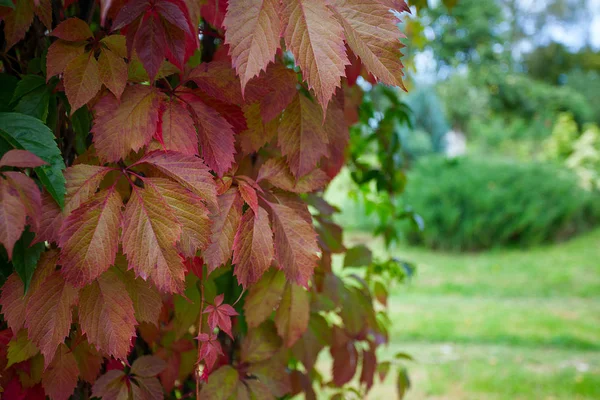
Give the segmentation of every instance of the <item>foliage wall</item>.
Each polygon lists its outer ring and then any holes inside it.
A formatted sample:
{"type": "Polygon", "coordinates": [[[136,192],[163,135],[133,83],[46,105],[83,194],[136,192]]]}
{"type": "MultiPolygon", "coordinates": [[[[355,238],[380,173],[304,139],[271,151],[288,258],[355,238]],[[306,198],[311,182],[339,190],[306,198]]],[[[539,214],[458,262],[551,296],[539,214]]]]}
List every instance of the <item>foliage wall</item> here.
{"type": "MultiPolygon", "coordinates": [[[[378,357],[377,349],[388,342],[387,283],[403,279],[405,268],[396,261],[376,260],[361,246],[346,253],[344,271],[333,273],[332,254],[345,252],[341,228],[331,221],[335,210],[319,194],[344,164],[349,125],[355,121],[363,92],[354,84],[359,74],[368,81],[403,87],[398,14],[409,10],[403,0],[258,0],[201,2],[194,0],[1,0],[0,5],[1,30],[0,121],[0,230],[1,256],[0,385],[4,398],[37,398],[66,399],[75,391],[78,398],[133,399],[183,398],[222,399],[275,399],[303,392],[310,399],[325,390],[337,398],[363,398],[376,379],[384,379],[395,360],[378,357]],[[315,367],[321,352],[328,351],[334,363],[326,374],[315,367]]],[[[404,369],[397,369],[399,394],[403,394],[408,384],[404,369]]],[[[376,139],[383,146],[388,140],[380,135],[376,139]]],[[[388,178],[389,188],[398,186],[388,178]]]]}

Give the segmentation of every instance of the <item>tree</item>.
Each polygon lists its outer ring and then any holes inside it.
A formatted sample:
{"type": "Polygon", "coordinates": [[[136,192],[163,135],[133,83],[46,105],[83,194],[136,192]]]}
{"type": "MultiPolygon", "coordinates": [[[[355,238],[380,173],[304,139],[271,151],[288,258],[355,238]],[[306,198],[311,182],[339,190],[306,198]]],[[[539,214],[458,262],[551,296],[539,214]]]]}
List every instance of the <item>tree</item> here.
{"type": "MultiPolygon", "coordinates": [[[[362,95],[354,83],[358,74],[388,85],[403,87],[398,12],[409,10],[403,0],[333,0],[235,1],[153,0],[93,1],[3,0],[0,4],[2,62],[0,116],[0,231],[1,255],[0,386],[6,398],[33,398],[46,395],[53,400],[63,400],[76,391],[79,397],[134,398],[270,399],[302,392],[314,399],[314,385],[329,389],[337,398],[364,397],[377,375],[383,380],[393,360],[379,359],[375,350],[388,341],[387,283],[403,278],[407,266],[394,260],[376,260],[364,246],[345,250],[341,228],[332,221],[334,210],[319,194],[344,165],[349,126],[362,95]],[[327,348],[334,360],[330,383],[315,368],[317,356],[327,348]],[[332,254],[345,254],[345,272],[333,272],[332,254]]],[[[399,392],[404,393],[408,384],[404,369],[399,370],[399,392]]]]}

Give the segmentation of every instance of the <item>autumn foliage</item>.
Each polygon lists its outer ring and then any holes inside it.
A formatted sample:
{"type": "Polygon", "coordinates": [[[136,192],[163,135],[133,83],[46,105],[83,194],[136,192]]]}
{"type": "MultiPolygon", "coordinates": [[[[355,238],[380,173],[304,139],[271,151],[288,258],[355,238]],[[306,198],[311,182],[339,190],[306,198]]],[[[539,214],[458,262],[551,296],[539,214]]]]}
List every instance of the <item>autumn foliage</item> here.
{"type": "MultiPolygon", "coordinates": [[[[66,399],[75,392],[107,399],[148,399],[196,397],[204,399],[273,399],[304,392],[309,399],[325,388],[337,396],[361,396],[373,386],[375,374],[384,378],[391,364],[377,359],[376,349],[388,341],[385,312],[386,290],[380,281],[332,272],[332,253],[345,253],[340,227],[331,220],[335,210],[318,195],[344,165],[344,151],[360,96],[355,77],[403,87],[398,13],[409,10],[403,0],[140,0],[0,0],[2,100],[0,116],[0,238],[3,248],[0,282],[0,389],[6,399],[66,399]],[[327,348],[333,360],[332,372],[322,375],[315,366],[319,354],[327,348]]],[[[361,253],[354,266],[371,263],[361,253]]]]}

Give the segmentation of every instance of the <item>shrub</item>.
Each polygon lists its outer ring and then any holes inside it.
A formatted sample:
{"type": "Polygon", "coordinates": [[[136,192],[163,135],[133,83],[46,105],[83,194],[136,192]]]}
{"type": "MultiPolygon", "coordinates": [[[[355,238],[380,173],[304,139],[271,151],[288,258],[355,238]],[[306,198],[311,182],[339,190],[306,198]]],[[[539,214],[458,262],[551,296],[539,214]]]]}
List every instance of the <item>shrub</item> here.
{"type": "Polygon", "coordinates": [[[533,163],[521,164],[492,159],[464,158],[449,160],[438,157],[427,157],[417,163],[409,177],[409,182],[404,199],[425,221],[425,230],[420,233],[407,229],[408,240],[413,243],[421,243],[429,247],[448,250],[475,250],[508,245],[531,246],[545,241],[565,239],[588,228],[600,218],[600,205],[593,193],[580,189],[574,176],[570,171],[558,169],[550,165],[533,163]]]}

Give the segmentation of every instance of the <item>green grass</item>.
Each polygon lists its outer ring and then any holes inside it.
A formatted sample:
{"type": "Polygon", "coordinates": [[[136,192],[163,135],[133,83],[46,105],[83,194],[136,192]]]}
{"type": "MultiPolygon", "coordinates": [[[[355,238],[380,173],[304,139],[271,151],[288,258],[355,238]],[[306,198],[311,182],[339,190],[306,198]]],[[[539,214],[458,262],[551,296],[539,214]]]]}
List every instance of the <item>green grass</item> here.
{"type": "MultiPolygon", "coordinates": [[[[600,399],[600,229],[567,242],[528,250],[509,250],[467,254],[435,253],[425,249],[402,247],[392,248],[391,255],[415,262],[419,268],[410,283],[393,289],[389,305],[392,324],[390,349],[381,351],[382,359],[401,350],[414,356],[417,361],[408,363],[413,385],[407,396],[409,400],[434,399],[463,400],[538,399],[557,400],[600,399]]],[[[369,395],[370,400],[395,398],[395,383],[391,375],[386,381],[377,385],[369,395]]],[[[348,244],[367,243],[380,255],[384,252],[382,244],[362,234],[349,234],[347,240],[348,244]]]]}

